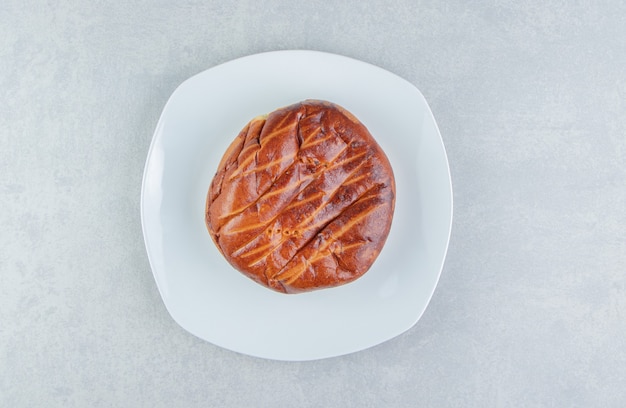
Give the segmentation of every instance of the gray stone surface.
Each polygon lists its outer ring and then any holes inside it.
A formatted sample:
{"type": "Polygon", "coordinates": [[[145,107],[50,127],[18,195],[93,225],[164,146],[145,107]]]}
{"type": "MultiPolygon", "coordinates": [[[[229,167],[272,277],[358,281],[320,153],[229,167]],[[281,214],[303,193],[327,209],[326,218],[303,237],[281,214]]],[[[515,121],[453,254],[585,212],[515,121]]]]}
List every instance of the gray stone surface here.
{"type": "Polygon", "coordinates": [[[0,407],[62,406],[229,407],[392,407],[415,406],[446,407],[626,407],[626,66],[625,2],[499,1],[294,2],[290,1],[103,2],[85,1],[46,2],[2,0],[0,12],[0,407]],[[376,64],[402,76],[420,88],[431,105],[447,147],[454,186],[455,216],[450,247],[440,284],[423,318],[408,332],[382,345],[351,355],[303,364],[268,361],[226,351],[187,334],[167,314],[152,278],[142,240],[139,212],[140,183],[148,146],[159,115],[170,93],[187,77],[230,59],[263,51],[300,48],[334,52],[376,64]]]}

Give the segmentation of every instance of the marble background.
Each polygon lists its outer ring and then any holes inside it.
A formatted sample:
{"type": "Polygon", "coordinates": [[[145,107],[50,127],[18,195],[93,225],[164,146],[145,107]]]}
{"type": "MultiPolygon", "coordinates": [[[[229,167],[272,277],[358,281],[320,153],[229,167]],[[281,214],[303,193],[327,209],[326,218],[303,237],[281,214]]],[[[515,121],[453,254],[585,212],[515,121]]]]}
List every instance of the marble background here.
{"type": "Polygon", "coordinates": [[[1,1],[0,12],[0,407],[85,407],[90,406],[201,407],[384,407],[626,407],[626,69],[626,3],[619,1],[334,1],[128,1],[1,1]],[[455,215],[450,246],[439,286],[423,318],[408,332],[388,342],[355,354],[315,362],[291,363],[262,360],[224,350],[189,335],[170,318],[158,294],[145,253],[139,215],[140,184],[147,151],[159,114],[172,91],[186,78],[215,65],[248,54],[279,49],[311,49],[341,54],[376,64],[409,80],[424,93],[440,126],[449,157],[454,189],[455,215]]]}

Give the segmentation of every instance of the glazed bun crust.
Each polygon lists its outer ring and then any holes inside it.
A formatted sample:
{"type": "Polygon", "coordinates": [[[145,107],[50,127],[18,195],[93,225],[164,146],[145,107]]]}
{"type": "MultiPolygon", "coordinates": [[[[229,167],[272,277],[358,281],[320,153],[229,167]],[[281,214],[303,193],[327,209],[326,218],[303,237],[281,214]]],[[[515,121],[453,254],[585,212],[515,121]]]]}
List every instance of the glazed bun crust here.
{"type": "Polygon", "coordinates": [[[209,233],[220,251],[232,266],[258,283],[280,292],[295,293],[337,286],[356,280],[369,269],[381,251],[390,229],[395,203],[395,182],[390,164],[384,153],[363,124],[345,109],[326,101],[308,100],[275,111],[264,117],[256,117],[246,125],[226,151],[209,188],[206,204],[205,219],[209,233]]]}

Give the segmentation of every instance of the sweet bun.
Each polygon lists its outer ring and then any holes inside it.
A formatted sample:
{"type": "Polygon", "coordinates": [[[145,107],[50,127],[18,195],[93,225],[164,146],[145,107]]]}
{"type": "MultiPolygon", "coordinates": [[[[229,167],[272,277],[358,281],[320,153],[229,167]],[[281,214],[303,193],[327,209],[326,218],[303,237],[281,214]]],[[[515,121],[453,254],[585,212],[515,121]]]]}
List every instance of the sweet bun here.
{"type": "Polygon", "coordinates": [[[354,115],[337,105],[325,101],[307,100],[277,110],[266,116],[253,118],[243,129],[225,152],[209,188],[206,204],[205,219],[208,230],[218,249],[232,266],[258,283],[280,292],[294,293],[338,286],[359,278],[370,268],[382,249],[390,229],[395,203],[395,183],[391,166],[384,153],[365,127],[354,115]]]}

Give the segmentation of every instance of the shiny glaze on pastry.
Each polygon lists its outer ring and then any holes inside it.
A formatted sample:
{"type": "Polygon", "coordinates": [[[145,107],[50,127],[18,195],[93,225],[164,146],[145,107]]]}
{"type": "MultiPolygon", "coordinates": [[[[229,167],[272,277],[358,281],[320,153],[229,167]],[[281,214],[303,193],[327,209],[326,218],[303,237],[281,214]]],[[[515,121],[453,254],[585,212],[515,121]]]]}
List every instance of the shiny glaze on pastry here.
{"type": "Polygon", "coordinates": [[[205,220],[209,232],[218,248],[232,266],[255,281],[279,292],[294,293],[337,286],[355,280],[367,271],[380,253],[390,229],[395,201],[395,184],[390,162],[363,124],[345,109],[326,101],[308,100],[275,111],[266,116],[252,119],[243,129],[224,154],[208,191],[205,220]]]}

